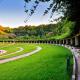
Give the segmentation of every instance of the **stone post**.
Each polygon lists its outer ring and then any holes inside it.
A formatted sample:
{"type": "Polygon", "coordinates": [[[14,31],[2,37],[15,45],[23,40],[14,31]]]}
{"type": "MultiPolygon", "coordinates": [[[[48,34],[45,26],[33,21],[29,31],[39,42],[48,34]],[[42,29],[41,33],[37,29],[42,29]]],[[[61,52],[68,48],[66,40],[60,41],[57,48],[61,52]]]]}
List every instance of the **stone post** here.
{"type": "Polygon", "coordinates": [[[79,44],[78,36],[75,36],[75,46],[78,46],[79,44]]]}
{"type": "Polygon", "coordinates": [[[68,43],[68,39],[66,39],[66,46],[68,43]]]}
{"type": "Polygon", "coordinates": [[[63,40],[63,44],[65,44],[65,40],[63,40]]]}
{"type": "Polygon", "coordinates": [[[56,43],[57,45],[57,41],[56,39],[56,43]]]}
{"type": "Polygon", "coordinates": [[[73,44],[73,39],[71,37],[70,42],[72,46],[73,44]]]}
{"type": "Polygon", "coordinates": [[[61,44],[61,40],[59,40],[59,44],[61,44]]]}

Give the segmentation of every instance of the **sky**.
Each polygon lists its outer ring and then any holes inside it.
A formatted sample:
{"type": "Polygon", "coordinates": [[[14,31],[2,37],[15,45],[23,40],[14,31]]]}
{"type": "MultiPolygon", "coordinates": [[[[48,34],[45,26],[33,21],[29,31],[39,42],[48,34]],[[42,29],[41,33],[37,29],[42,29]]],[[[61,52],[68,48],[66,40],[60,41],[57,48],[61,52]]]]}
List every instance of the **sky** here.
{"type": "MultiPolygon", "coordinates": [[[[27,17],[29,15],[25,13],[24,10],[25,10],[24,7],[25,3],[24,5],[24,0],[0,0],[0,25],[8,27],[8,26],[13,28],[14,27],[22,26],[29,25],[36,25],[45,24],[49,24],[49,21],[50,13],[45,16],[42,16],[43,13],[49,4],[50,3],[44,3],[46,4],[40,3],[36,11],[31,18],[29,18],[28,22],[24,23],[24,21],[27,17]]],[[[31,4],[27,4],[27,8],[31,8],[33,4],[34,3],[29,3],[31,4]]],[[[59,16],[59,15],[54,14],[53,18],[54,17],[55,18],[59,16]]]]}

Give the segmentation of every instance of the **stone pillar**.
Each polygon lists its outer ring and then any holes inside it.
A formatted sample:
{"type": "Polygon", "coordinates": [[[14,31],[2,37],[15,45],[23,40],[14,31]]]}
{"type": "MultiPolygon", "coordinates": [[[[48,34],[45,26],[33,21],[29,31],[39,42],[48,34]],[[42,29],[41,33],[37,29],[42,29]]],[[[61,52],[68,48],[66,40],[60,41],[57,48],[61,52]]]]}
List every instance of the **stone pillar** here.
{"type": "Polygon", "coordinates": [[[59,40],[57,40],[57,44],[59,44],[59,40]]]}
{"type": "Polygon", "coordinates": [[[66,39],[66,45],[68,45],[68,39],[66,39]]]}
{"type": "Polygon", "coordinates": [[[3,39],[3,43],[4,45],[4,41],[3,39]]]}
{"type": "Polygon", "coordinates": [[[57,44],[59,44],[59,40],[57,40],[57,44]]]}
{"type": "Polygon", "coordinates": [[[57,40],[55,41],[56,43],[57,45],[57,40]]]}
{"type": "Polygon", "coordinates": [[[72,46],[73,44],[73,39],[71,37],[70,42],[72,46]]]}
{"type": "Polygon", "coordinates": [[[61,40],[59,40],[59,44],[61,44],[61,40]]]}
{"type": "Polygon", "coordinates": [[[65,40],[63,40],[63,44],[65,44],[65,40]]]}
{"type": "Polygon", "coordinates": [[[15,43],[15,40],[13,40],[13,43],[15,43]]]}
{"type": "Polygon", "coordinates": [[[79,44],[78,36],[75,36],[75,46],[78,46],[79,44]]]}
{"type": "Polygon", "coordinates": [[[52,44],[52,41],[50,41],[50,44],[52,44]]]}
{"type": "Polygon", "coordinates": [[[55,44],[55,39],[53,43],[55,44]]]}
{"type": "Polygon", "coordinates": [[[36,43],[37,45],[37,40],[36,43]]]}
{"type": "Polygon", "coordinates": [[[56,39],[56,43],[57,45],[57,41],[56,39]]]}

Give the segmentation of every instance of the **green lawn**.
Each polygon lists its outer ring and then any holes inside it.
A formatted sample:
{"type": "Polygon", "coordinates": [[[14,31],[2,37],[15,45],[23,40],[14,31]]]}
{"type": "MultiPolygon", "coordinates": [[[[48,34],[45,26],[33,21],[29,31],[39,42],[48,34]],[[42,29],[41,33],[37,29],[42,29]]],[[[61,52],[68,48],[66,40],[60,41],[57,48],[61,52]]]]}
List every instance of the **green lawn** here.
{"type": "Polygon", "coordinates": [[[9,58],[11,57],[20,55],[26,53],[30,52],[36,49],[36,46],[31,44],[32,45],[29,45],[25,43],[26,44],[22,43],[24,44],[18,43],[20,44],[15,43],[17,44],[0,44],[0,45],[4,45],[0,47],[0,50],[6,50],[7,52],[3,54],[0,54],[0,59],[9,58]],[[15,54],[11,54],[13,53],[20,50],[19,47],[23,48],[24,50],[15,54]],[[11,55],[6,55],[9,54],[11,55]],[[27,46],[28,46],[28,47],[27,48],[27,46]]]}
{"type": "MultiPolygon", "coordinates": [[[[67,49],[63,47],[59,46],[52,45],[48,44],[33,44],[33,46],[41,46],[42,48],[43,49],[39,52],[30,56],[26,57],[25,58],[10,62],[4,64],[0,64],[0,80],[70,80],[70,79],[66,70],[66,59],[68,56],[72,56],[70,51],[67,49]]],[[[28,47],[29,46],[32,44],[28,44],[26,50],[28,47]]],[[[24,45],[23,43],[22,45],[24,45]]]]}

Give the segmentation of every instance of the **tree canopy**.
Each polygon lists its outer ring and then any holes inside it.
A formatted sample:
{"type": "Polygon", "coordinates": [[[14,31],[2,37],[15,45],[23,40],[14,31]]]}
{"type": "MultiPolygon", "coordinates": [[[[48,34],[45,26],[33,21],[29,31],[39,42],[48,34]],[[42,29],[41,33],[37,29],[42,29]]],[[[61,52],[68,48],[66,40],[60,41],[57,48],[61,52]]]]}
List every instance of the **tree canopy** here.
{"type": "MultiPolygon", "coordinates": [[[[50,18],[52,18],[52,17],[54,13],[54,12],[58,11],[56,12],[62,12],[64,15],[64,17],[69,17],[67,18],[71,21],[74,21],[76,23],[75,26],[74,31],[75,29],[74,33],[79,32],[80,32],[80,26],[79,28],[80,24],[80,0],[35,0],[34,1],[35,3],[32,9],[30,9],[30,13],[29,16],[32,16],[34,13],[36,9],[40,2],[43,2],[45,5],[45,2],[50,2],[52,3],[48,6],[43,14],[44,15],[49,14],[47,13],[51,10],[52,11],[51,14],[50,18]]],[[[28,3],[32,1],[34,0],[32,0],[25,0],[26,3],[28,3]]],[[[26,14],[29,10],[25,8],[27,7],[25,6],[24,5],[26,14]]]]}

